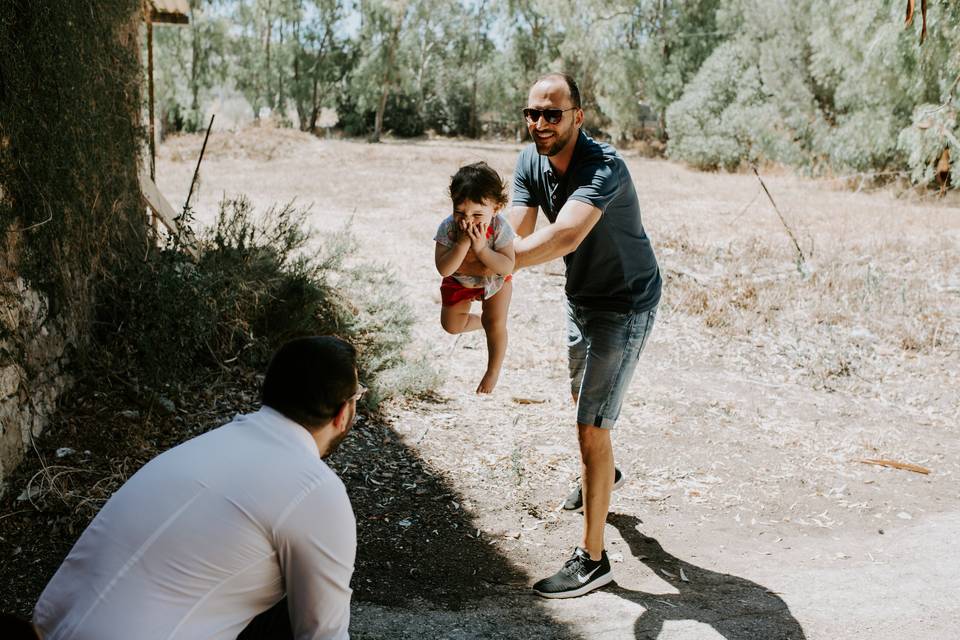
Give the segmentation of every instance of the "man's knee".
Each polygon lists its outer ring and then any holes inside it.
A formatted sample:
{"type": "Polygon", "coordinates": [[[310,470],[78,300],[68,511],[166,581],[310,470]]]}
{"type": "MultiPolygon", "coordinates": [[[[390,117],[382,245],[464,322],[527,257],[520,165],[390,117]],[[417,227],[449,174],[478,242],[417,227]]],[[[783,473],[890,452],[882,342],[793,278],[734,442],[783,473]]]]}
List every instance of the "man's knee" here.
{"type": "Polygon", "coordinates": [[[601,450],[610,446],[610,430],[595,426],[577,423],[579,445],[580,443],[581,452],[586,453],[601,450]]]}

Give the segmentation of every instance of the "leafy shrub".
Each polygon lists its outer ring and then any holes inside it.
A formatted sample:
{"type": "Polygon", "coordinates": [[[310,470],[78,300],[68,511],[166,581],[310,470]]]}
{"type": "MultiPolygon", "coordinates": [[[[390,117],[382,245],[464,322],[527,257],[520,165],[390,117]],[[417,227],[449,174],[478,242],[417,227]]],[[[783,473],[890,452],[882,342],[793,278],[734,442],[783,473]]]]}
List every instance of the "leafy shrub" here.
{"type": "Polygon", "coordinates": [[[682,97],[667,109],[667,127],[670,140],[669,155],[703,169],[734,168],[744,159],[750,158],[752,148],[759,130],[750,114],[763,108],[757,68],[747,47],[732,40],[717,47],[685,90],[682,97]]]}
{"type": "Polygon", "coordinates": [[[937,163],[944,149],[949,149],[951,164],[951,181],[953,185],[960,184],[960,124],[957,107],[949,103],[944,105],[922,105],[915,110],[911,125],[901,131],[898,140],[898,146],[906,154],[912,180],[917,183],[929,184],[934,183],[937,163]]]}
{"type": "Polygon", "coordinates": [[[182,238],[173,238],[165,249],[156,251],[141,262],[128,264],[105,283],[98,295],[96,344],[98,358],[113,372],[155,387],[194,375],[200,370],[238,364],[262,369],[273,349],[292,337],[314,334],[335,334],[358,346],[361,376],[372,390],[373,404],[394,394],[424,392],[436,379],[424,366],[416,378],[386,375],[403,363],[414,314],[395,292],[401,290],[395,278],[386,268],[369,265],[348,266],[347,262],[357,243],[348,228],[321,238],[317,248],[306,221],[310,209],[298,209],[289,204],[255,217],[248,199],[242,198],[222,202],[215,225],[202,231],[198,239],[199,259],[194,261],[179,248],[182,238]]]}

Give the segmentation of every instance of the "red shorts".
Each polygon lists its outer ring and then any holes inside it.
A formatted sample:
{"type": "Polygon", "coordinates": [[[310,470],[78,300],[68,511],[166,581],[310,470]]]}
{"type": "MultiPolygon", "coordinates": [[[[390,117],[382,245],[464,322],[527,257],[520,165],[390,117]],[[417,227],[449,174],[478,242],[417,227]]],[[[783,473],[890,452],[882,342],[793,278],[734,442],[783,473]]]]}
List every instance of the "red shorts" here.
{"type": "MultiPolygon", "coordinates": [[[[464,301],[483,300],[484,288],[470,288],[463,285],[452,276],[448,276],[443,278],[440,289],[442,302],[442,306],[452,306],[464,301]]],[[[505,276],[505,282],[512,280],[512,274],[505,276]]]]}

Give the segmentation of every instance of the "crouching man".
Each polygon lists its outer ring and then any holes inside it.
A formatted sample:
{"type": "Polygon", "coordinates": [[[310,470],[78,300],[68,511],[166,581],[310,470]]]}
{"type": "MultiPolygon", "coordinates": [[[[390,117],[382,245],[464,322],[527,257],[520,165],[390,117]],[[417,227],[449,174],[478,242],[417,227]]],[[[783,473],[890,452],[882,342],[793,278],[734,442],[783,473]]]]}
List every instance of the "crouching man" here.
{"type": "Polygon", "coordinates": [[[261,409],[184,443],[156,457],[129,479],[110,499],[82,535],[39,598],[33,620],[46,640],[70,639],[81,640],[202,638],[207,639],[264,638],[347,639],[356,544],[356,522],[343,483],[323,461],[345,439],[355,420],[357,401],[365,390],[358,383],[354,347],[334,337],[308,337],[287,342],[272,357],[263,385],[261,409]]]}

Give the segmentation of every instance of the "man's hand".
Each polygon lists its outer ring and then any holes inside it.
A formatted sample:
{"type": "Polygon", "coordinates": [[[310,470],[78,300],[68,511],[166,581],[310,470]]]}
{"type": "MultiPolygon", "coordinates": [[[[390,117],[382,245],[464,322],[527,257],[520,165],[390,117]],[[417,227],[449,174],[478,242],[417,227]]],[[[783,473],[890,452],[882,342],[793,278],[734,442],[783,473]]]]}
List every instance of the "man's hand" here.
{"type": "Polygon", "coordinates": [[[568,200],[561,209],[554,223],[535,231],[530,235],[517,240],[515,244],[515,270],[547,262],[556,258],[564,256],[576,249],[601,217],[602,212],[599,208],[577,200],[568,200]]]}

